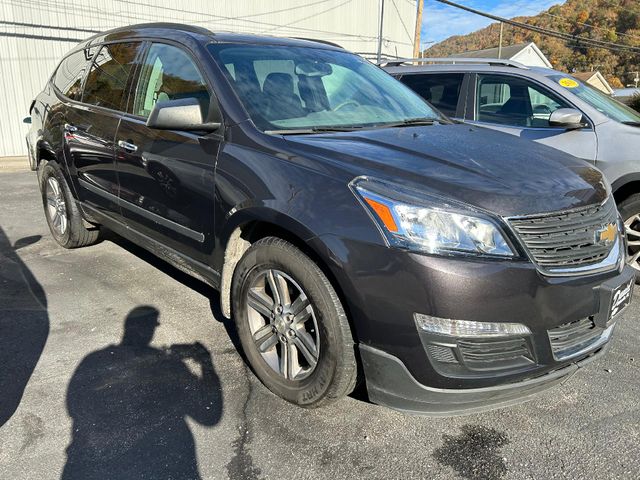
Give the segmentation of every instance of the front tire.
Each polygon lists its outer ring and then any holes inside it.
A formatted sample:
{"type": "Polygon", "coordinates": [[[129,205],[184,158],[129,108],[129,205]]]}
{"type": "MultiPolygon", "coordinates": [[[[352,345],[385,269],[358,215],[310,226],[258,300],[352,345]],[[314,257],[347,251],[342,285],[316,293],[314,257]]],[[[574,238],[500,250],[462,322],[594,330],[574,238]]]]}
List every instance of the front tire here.
{"type": "Polygon", "coordinates": [[[232,292],[234,319],[245,355],[256,376],[273,392],[291,403],[310,408],[320,407],[349,394],[355,386],[357,370],[352,333],[346,315],[336,292],[320,268],[308,257],[293,245],[279,238],[267,237],[257,242],[248,249],[238,264],[234,274],[232,292]]]}
{"type": "Polygon", "coordinates": [[[636,283],[640,283],[640,194],[633,194],[618,205],[619,212],[624,222],[628,248],[628,252],[627,263],[636,270],[636,283]]]}
{"type": "Polygon", "coordinates": [[[68,185],[61,171],[55,162],[48,162],[41,167],[40,186],[45,216],[53,237],[62,247],[70,249],[92,245],[98,241],[100,232],[98,227],[86,228],[81,214],[71,193],[68,185]]]}

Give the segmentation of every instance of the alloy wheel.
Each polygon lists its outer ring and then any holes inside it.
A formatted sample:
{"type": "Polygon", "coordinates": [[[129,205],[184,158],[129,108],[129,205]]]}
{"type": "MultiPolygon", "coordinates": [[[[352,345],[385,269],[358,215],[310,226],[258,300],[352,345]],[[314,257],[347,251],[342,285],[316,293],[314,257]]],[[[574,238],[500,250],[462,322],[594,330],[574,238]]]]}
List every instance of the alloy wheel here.
{"type": "Polygon", "coordinates": [[[46,190],[47,212],[53,228],[58,235],[62,236],[66,233],[68,226],[68,222],[66,204],[63,192],[59,182],[55,177],[48,177],[46,184],[46,190]]]}
{"type": "Polygon", "coordinates": [[[314,371],[319,359],[319,333],[315,311],[303,289],[289,276],[283,272],[275,269],[269,269],[258,274],[249,288],[245,299],[250,330],[254,342],[263,359],[276,372],[287,380],[300,380],[306,378],[314,371]]]}
{"type": "Polygon", "coordinates": [[[635,269],[640,271],[640,214],[636,214],[625,221],[625,231],[627,239],[628,251],[627,263],[635,269]]]}

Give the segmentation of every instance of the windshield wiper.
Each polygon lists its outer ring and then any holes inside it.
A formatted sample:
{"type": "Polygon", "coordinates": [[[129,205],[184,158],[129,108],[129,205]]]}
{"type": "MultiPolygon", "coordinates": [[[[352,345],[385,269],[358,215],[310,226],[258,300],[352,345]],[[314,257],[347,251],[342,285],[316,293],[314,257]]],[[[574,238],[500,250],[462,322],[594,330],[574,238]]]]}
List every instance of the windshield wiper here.
{"type": "Polygon", "coordinates": [[[264,132],[268,134],[284,135],[309,134],[331,132],[348,132],[361,130],[365,127],[357,126],[341,126],[329,127],[331,126],[324,127],[316,127],[301,129],[292,129],[272,130],[268,130],[264,132]]]}
{"type": "Polygon", "coordinates": [[[377,128],[392,128],[410,126],[430,126],[440,122],[440,119],[432,118],[413,118],[402,120],[404,121],[382,124],[378,125],[377,128]]]}
{"type": "Polygon", "coordinates": [[[623,124],[632,126],[636,127],[640,127],[640,121],[624,121],[623,124]]]}

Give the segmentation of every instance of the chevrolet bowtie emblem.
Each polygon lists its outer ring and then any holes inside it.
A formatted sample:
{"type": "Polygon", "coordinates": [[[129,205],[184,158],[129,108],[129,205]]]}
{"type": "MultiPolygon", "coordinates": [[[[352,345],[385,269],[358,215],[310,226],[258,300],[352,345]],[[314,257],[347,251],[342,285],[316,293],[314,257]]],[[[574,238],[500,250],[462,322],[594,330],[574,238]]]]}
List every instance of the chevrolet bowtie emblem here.
{"type": "Polygon", "coordinates": [[[595,233],[595,243],[601,245],[610,245],[615,241],[617,233],[617,229],[615,223],[611,223],[598,230],[595,233]]]}

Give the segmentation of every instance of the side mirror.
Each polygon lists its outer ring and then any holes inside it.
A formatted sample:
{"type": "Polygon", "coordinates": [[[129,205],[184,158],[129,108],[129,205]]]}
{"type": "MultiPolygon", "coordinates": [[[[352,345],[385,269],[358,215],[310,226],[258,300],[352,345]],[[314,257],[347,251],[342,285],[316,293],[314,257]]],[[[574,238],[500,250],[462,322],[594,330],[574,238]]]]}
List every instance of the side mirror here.
{"type": "Polygon", "coordinates": [[[566,128],[568,130],[582,129],[588,126],[583,119],[583,114],[578,110],[570,108],[563,108],[555,110],[550,116],[549,121],[550,126],[566,128]]]}
{"type": "Polygon", "coordinates": [[[32,122],[32,117],[30,116],[28,116],[24,118],[23,121],[24,124],[31,124],[32,122]]]}
{"type": "Polygon", "coordinates": [[[151,128],[169,130],[192,130],[215,131],[220,128],[220,123],[212,122],[205,122],[203,118],[200,103],[196,98],[185,98],[172,100],[160,101],[155,104],[147,120],[146,125],[151,128]]]}

